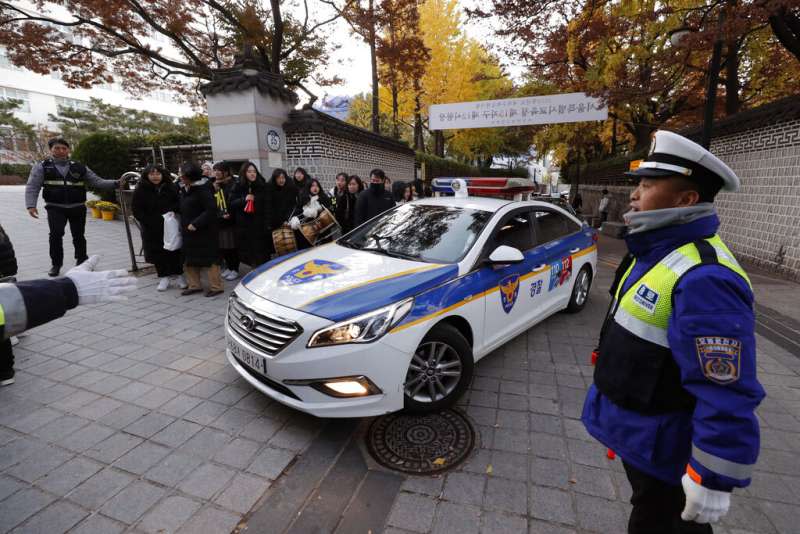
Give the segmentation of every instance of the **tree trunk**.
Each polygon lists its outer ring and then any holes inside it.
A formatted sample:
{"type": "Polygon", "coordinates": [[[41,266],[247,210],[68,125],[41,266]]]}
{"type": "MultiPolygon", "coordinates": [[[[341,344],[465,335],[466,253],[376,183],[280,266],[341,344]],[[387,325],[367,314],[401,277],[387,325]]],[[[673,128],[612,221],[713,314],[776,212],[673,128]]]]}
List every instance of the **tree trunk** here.
{"type": "Polygon", "coordinates": [[[445,143],[443,131],[441,130],[436,130],[434,133],[434,155],[444,158],[444,147],[445,143]]]}
{"type": "Polygon", "coordinates": [[[629,130],[633,135],[635,142],[634,151],[642,150],[646,148],[650,145],[652,132],[657,128],[644,124],[636,124],[629,128],[629,130]]]}
{"type": "Polygon", "coordinates": [[[399,92],[396,78],[393,75],[392,80],[392,85],[391,89],[392,95],[392,108],[393,130],[393,136],[396,140],[400,138],[398,118],[399,112],[399,107],[398,96],[399,92]]]}
{"type": "Polygon", "coordinates": [[[270,67],[273,74],[280,74],[281,70],[280,59],[282,50],[283,38],[283,23],[280,8],[280,0],[271,0],[271,7],[273,20],[274,30],[271,49],[271,63],[270,67]]]}
{"type": "Polygon", "coordinates": [[[423,132],[423,123],[421,113],[420,84],[418,79],[414,79],[414,90],[415,94],[414,109],[414,149],[420,151],[425,152],[425,148],[423,132]]]}
{"type": "Polygon", "coordinates": [[[740,50],[740,43],[736,38],[729,40],[727,47],[725,88],[726,92],[725,103],[725,112],[726,116],[732,115],[739,112],[741,106],[740,93],[739,70],[740,60],[739,56],[740,50]]]}
{"type": "Polygon", "coordinates": [[[769,22],[774,34],[783,46],[800,61],[800,18],[788,11],[785,6],[769,17],[769,22]]]}
{"type": "MultiPolygon", "coordinates": [[[[741,41],[729,32],[729,34],[726,39],[726,62],[725,85],[726,94],[725,101],[725,112],[726,116],[732,115],[738,112],[741,106],[739,74],[741,41]]],[[[736,6],[737,0],[727,0],[727,7],[731,13],[736,6]]]]}
{"type": "Polygon", "coordinates": [[[372,80],[372,132],[379,134],[380,132],[379,99],[379,85],[377,61],[376,48],[376,37],[374,0],[369,0],[369,39],[372,80]]]}

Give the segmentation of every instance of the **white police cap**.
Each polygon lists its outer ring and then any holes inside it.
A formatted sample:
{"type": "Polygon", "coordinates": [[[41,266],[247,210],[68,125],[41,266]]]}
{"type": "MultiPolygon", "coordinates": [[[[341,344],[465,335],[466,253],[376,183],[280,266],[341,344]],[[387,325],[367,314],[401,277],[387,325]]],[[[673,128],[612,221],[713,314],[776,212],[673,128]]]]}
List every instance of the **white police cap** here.
{"type": "Polygon", "coordinates": [[[686,138],[675,133],[663,130],[657,130],[654,134],[648,156],[642,161],[637,170],[625,173],[632,176],[657,178],[669,176],[677,174],[682,175],[695,182],[702,182],[708,180],[721,180],[723,190],[732,192],[738,190],[740,182],[736,174],[722,161],[709,151],[698,144],[686,138]]]}

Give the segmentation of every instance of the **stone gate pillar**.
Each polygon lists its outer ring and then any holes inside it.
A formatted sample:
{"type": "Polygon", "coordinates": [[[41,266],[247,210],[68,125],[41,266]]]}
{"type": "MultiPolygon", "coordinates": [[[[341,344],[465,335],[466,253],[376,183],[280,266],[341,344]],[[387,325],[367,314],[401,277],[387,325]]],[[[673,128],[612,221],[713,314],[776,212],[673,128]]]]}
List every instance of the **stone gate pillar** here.
{"type": "Polygon", "coordinates": [[[213,157],[215,161],[224,160],[253,161],[267,180],[273,169],[286,166],[286,138],[282,126],[286,121],[290,112],[298,102],[297,95],[286,87],[281,76],[270,73],[262,62],[253,55],[252,47],[246,46],[243,53],[237,56],[233,67],[215,70],[213,80],[199,88],[206,97],[213,157]]]}

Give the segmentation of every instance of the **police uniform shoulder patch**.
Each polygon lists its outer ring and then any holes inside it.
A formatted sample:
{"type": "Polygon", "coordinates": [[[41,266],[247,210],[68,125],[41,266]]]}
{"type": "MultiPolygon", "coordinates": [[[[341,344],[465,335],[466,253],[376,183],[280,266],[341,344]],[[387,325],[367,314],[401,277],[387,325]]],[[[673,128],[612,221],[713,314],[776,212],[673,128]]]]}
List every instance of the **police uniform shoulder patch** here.
{"type": "Polygon", "coordinates": [[[700,365],[706,378],[716,383],[724,385],[738,381],[740,374],[741,352],[742,344],[739,339],[723,337],[709,337],[695,337],[695,343],[700,365]]]}

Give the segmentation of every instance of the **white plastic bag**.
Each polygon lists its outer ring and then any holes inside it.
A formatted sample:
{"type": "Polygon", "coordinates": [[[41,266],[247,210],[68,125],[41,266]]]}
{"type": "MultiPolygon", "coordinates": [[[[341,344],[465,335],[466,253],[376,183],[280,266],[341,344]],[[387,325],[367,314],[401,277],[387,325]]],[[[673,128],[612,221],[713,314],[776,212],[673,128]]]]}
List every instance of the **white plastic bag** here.
{"type": "Polygon", "coordinates": [[[182,238],[180,230],[180,223],[179,218],[175,213],[170,211],[163,215],[164,221],[164,236],[163,249],[173,251],[179,250],[182,246],[182,238]]]}

